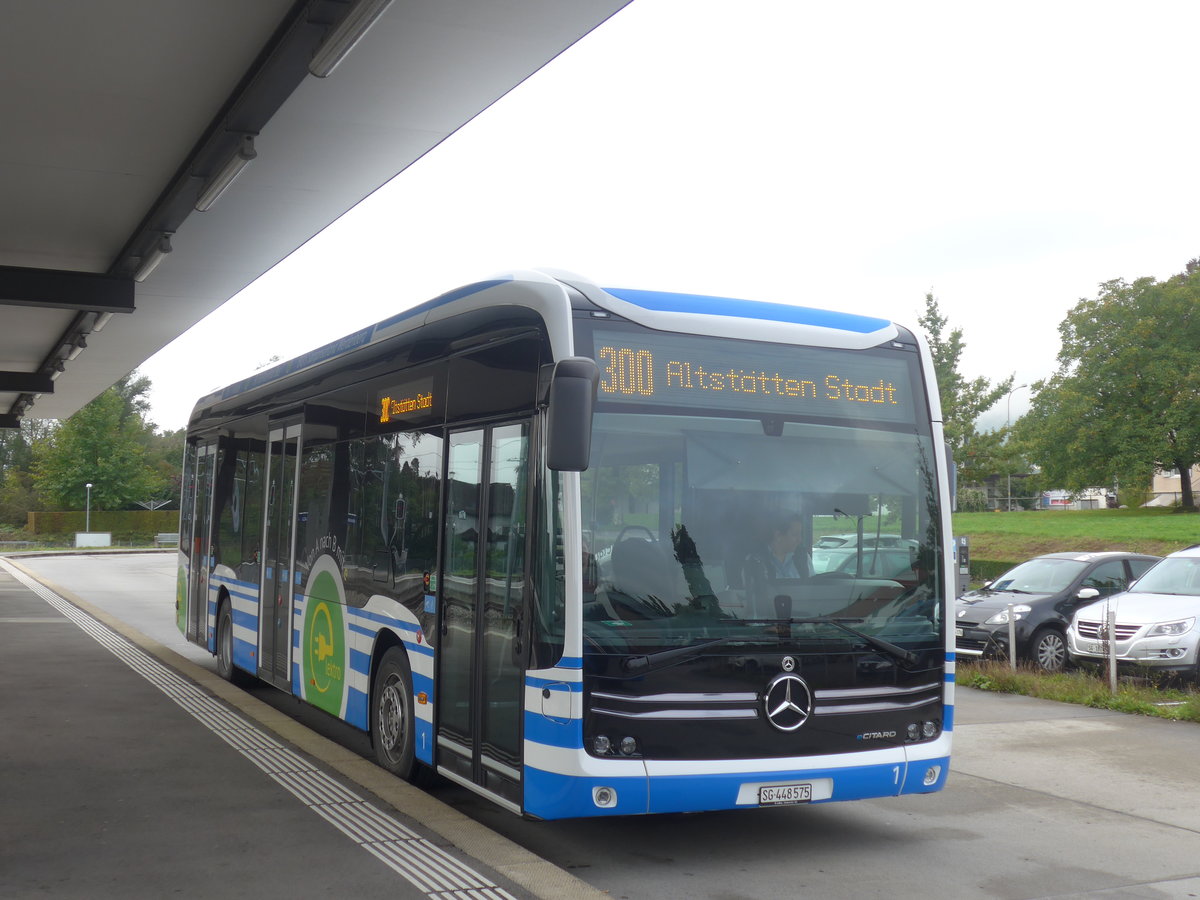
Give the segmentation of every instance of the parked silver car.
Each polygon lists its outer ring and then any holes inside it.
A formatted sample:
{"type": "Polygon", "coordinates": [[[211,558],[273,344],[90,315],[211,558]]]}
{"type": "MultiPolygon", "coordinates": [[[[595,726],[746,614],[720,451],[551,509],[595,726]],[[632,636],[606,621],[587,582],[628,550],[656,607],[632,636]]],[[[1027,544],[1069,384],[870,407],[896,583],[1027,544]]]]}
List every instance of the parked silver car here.
{"type": "Polygon", "coordinates": [[[1188,673],[1200,679],[1198,660],[1200,644],[1200,544],[1169,555],[1151,568],[1125,591],[1077,610],[1068,631],[1068,653],[1073,661],[1102,662],[1107,659],[1109,645],[1108,614],[1110,609],[1115,613],[1114,644],[1115,656],[1120,667],[1138,666],[1165,672],[1188,673]]]}

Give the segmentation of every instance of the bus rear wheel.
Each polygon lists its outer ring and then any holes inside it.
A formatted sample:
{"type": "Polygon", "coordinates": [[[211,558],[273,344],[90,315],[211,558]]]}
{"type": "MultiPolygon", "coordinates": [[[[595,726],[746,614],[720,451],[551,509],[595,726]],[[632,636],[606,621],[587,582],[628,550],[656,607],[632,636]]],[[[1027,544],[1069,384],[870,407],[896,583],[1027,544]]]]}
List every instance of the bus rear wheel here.
{"type": "Polygon", "coordinates": [[[412,679],[406,654],[397,646],[386,651],[377,669],[373,684],[370,729],[377,762],[382,767],[406,780],[412,780],[416,766],[412,679]]]}

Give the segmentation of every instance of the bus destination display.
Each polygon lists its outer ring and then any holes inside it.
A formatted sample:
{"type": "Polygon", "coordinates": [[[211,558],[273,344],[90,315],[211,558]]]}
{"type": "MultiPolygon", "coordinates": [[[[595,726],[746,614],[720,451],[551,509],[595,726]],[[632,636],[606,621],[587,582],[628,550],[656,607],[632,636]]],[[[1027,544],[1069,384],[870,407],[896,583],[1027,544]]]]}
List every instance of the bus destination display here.
{"type": "Polygon", "coordinates": [[[434,410],[433,378],[426,378],[417,382],[395,387],[379,399],[379,422],[383,424],[404,422],[427,417],[434,410]]]}
{"type": "Polygon", "coordinates": [[[649,334],[597,330],[593,333],[596,358],[601,374],[598,398],[686,407],[732,409],[788,416],[797,415],[894,422],[914,421],[910,368],[904,360],[860,352],[767,345],[696,336],[649,334]]]}

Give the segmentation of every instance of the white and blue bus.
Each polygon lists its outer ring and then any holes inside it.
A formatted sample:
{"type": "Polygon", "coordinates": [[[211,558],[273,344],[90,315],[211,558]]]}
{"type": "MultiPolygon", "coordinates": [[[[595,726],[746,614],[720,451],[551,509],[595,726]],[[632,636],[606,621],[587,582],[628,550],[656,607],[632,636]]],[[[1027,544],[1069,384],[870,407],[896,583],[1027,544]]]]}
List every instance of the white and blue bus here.
{"type": "Polygon", "coordinates": [[[191,418],[186,450],[177,607],[180,630],[214,654],[224,677],[270,683],[369,734],[379,764],[406,779],[435,771],[517,813],[541,819],[740,808],[938,791],[947,777],[953,714],[953,636],[946,623],[953,582],[949,525],[950,479],[931,358],[921,338],[889,321],[780,304],[601,287],[562,273],[520,272],[461,288],[200,399],[191,418]]]}

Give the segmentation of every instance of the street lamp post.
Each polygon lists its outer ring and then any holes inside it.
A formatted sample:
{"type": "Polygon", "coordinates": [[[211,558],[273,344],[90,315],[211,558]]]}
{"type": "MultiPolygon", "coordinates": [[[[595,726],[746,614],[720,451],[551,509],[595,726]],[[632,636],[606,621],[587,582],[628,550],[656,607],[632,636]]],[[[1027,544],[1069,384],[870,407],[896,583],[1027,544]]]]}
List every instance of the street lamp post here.
{"type": "MultiPolygon", "coordinates": [[[[1014,386],[1008,393],[1007,398],[1007,407],[1006,430],[1011,427],[1011,398],[1013,393],[1017,390],[1029,387],[1028,383],[1014,386]]],[[[1007,473],[1007,497],[1006,501],[1007,507],[1007,511],[1012,511],[1011,482],[1011,467],[1005,467],[1009,469],[1007,473]]]]}
{"type": "Polygon", "coordinates": [[[85,532],[90,533],[90,496],[93,485],[91,482],[85,484],[87,495],[86,494],[85,520],[85,532]]]}

